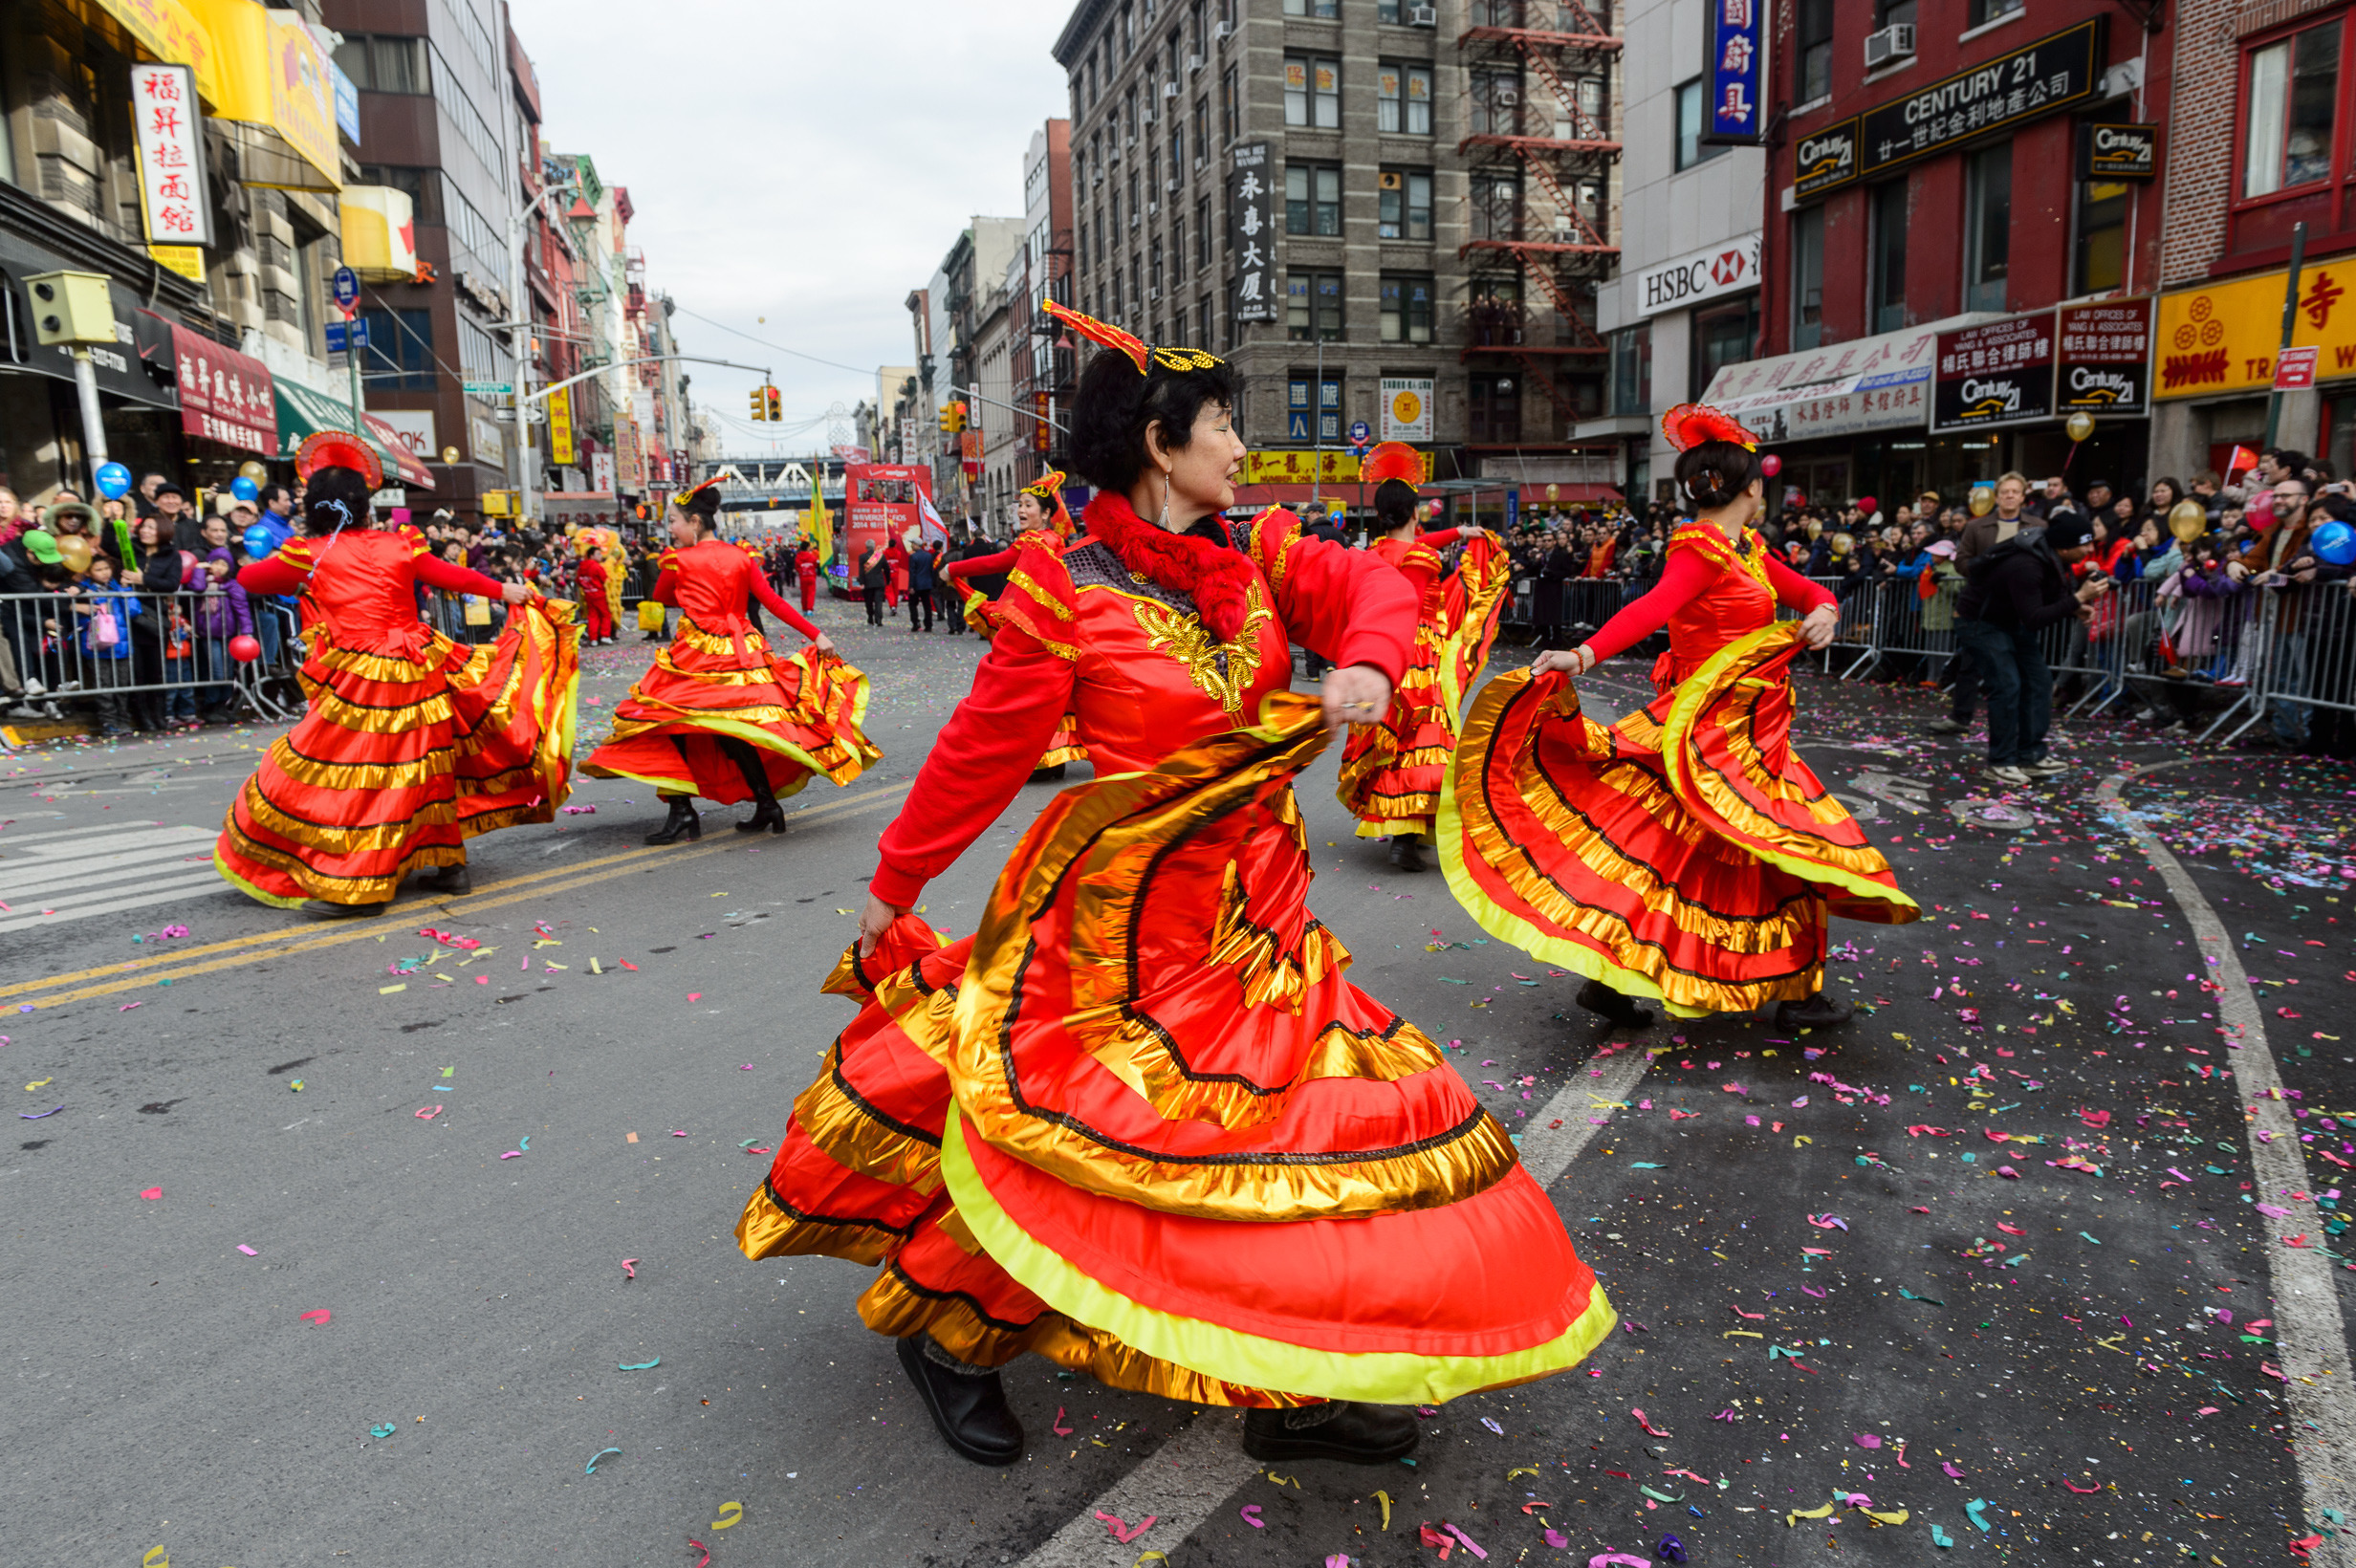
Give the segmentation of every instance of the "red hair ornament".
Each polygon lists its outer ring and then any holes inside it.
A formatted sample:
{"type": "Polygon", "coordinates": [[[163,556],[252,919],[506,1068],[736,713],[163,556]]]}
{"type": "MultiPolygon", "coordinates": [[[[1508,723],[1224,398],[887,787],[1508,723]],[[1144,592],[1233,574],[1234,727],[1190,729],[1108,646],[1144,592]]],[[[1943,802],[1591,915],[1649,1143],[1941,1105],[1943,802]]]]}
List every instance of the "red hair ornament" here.
{"type": "Polygon", "coordinates": [[[1688,403],[1674,406],[1663,416],[1662,428],[1670,445],[1682,453],[1709,441],[1724,441],[1756,452],[1760,439],[1731,416],[1705,403],[1688,403]]]}
{"type": "Polygon", "coordinates": [[[1423,456],[1414,448],[1401,442],[1386,442],[1375,446],[1362,463],[1360,478],[1363,483],[1375,484],[1394,479],[1412,486],[1421,485],[1425,475],[1423,456]]]}

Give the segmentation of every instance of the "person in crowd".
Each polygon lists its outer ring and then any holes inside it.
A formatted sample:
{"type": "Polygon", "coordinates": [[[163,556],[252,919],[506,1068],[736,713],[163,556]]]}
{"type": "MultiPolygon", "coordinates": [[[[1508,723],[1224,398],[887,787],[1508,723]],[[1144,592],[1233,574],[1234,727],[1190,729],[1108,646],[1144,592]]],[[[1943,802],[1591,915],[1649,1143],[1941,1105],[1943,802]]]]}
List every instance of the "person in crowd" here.
{"type": "Polygon", "coordinates": [[[1964,573],[1968,580],[1957,604],[1959,641],[1969,650],[1989,696],[1987,779],[2014,788],[2067,772],[2067,765],[2047,754],[2045,740],[2050,722],[2053,684],[2038,637],[2044,628],[2070,620],[2091,621],[2094,602],[2109,586],[2108,577],[2095,577],[2073,589],[2071,570],[2091,549],[2091,532],[2075,514],[2040,526],[2019,527],[2018,509],[2025,499],[2025,484],[1998,483],[1998,512],[2007,509],[2006,492],[2011,490],[2016,527],[1975,556],[1964,573]]]}
{"type": "Polygon", "coordinates": [[[1536,570],[1534,615],[1538,633],[1533,646],[1541,649],[1557,646],[1562,636],[1567,609],[1565,604],[1566,585],[1577,577],[1582,564],[1573,554],[1567,536],[1559,531],[1538,540],[1533,554],[1536,570]]]}
{"type": "MultiPolygon", "coordinates": [[[[2025,475],[2010,470],[2000,476],[1994,488],[1994,507],[1988,514],[1967,520],[1957,539],[1955,565],[1969,582],[1974,561],[1994,548],[2016,537],[2029,518],[2025,510],[2030,487],[2025,475]]],[[[1959,624],[1955,655],[1951,661],[1952,679],[1949,713],[1925,727],[1932,734],[1960,734],[1969,729],[1974,715],[1983,672],[1974,651],[1977,645],[1959,624]]],[[[2082,536],[2085,531],[2083,520],[2074,509],[2064,508],[2061,514],[2073,520],[2082,536]]],[[[2043,694],[2050,703],[2050,684],[2043,694]]]]}
{"type": "Polygon", "coordinates": [[[134,623],[147,612],[140,597],[120,583],[112,557],[94,554],[79,584],[81,590],[72,602],[79,646],[79,667],[86,687],[99,693],[95,704],[102,736],[113,739],[131,733],[126,700],[113,689],[131,684],[134,623]]]}
{"type": "Polygon", "coordinates": [[[805,617],[815,611],[820,565],[818,554],[812,541],[805,534],[793,553],[793,568],[798,588],[800,608],[805,617]]]}
{"type": "Polygon", "coordinates": [[[2271,521],[2248,554],[2229,561],[2225,570],[2236,581],[2274,592],[2272,637],[2266,649],[2268,730],[2252,730],[2242,736],[2242,745],[2298,751],[2306,745],[2307,706],[2293,700],[2303,693],[2308,673],[2306,606],[2290,574],[2294,564],[2310,558],[2311,505],[2316,487],[2301,457],[2298,469],[2279,461],[2271,490],[2271,521]]]}
{"type": "Polygon", "coordinates": [[[889,537],[884,553],[887,574],[885,585],[885,605],[888,612],[896,615],[899,604],[907,588],[908,550],[903,538],[895,534],[889,537]]]}
{"type": "Polygon", "coordinates": [[[870,539],[858,562],[858,574],[865,603],[867,624],[880,628],[884,624],[884,597],[890,578],[891,567],[886,551],[881,543],[870,539]]]}
{"type": "Polygon", "coordinates": [[[911,635],[919,632],[929,633],[932,629],[937,586],[936,572],[939,561],[939,546],[926,539],[907,557],[906,567],[908,595],[907,602],[911,635]]]}
{"type": "Polygon", "coordinates": [[[225,518],[208,518],[205,530],[207,548],[192,584],[199,597],[192,617],[200,674],[207,684],[198,692],[200,724],[222,724],[233,718],[238,705],[237,665],[229,645],[235,637],[253,635],[254,623],[247,591],[236,579],[237,569],[225,518]]]}

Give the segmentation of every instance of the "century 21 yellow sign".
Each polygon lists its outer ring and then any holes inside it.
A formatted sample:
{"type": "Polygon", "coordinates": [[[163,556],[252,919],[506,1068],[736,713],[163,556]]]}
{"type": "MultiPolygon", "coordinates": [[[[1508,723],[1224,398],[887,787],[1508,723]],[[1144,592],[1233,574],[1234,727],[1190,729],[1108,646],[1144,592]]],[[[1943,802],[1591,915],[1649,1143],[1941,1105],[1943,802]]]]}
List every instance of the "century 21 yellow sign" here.
{"type": "MultiPolygon", "coordinates": [[[[2153,348],[2153,396],[2164,400],[2269,389],[2280,340],[2281,315],[2287,272],[2278,272],[2162,296],[2153,348]]],[[[2354,255],[2308,265],[2301,272],[2292,344],[2319,348],[2318,380],[2356,378],[2356,259],[2354,255]]]]}

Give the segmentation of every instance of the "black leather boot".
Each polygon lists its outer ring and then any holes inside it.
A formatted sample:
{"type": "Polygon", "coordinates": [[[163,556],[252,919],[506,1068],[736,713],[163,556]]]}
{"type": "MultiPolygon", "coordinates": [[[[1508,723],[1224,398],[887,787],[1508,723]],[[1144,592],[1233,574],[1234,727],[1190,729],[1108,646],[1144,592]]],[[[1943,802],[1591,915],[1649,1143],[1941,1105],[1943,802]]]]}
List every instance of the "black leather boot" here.
{"type": "Polygon", "coordinates": [[[663,827],[646,836],[644,841],[649,845],[670,844],[684,836],[692,841],[701,838],[700,817],[693,805],[691,795],[667,796],[669,814],[663,827]]]}
{"type": "Polygon", "coordinates": [[[1634,1030],[1649,1028],[1654,1023],[1654,1013],[1637,1005],[1635,1000],[1599,980],[1587,979],[1574,998],[1580,1007],[1603,1016],[1618,1027],[1634,1030]]]}
{"type": "Polygon", "coordinates": [[[465,895],[472,890],[468,866],[463,863],[442,867],[420,878],[418,883],[419,889],[442,896],[465,895]]]}
{"type": "Polygon", "coordinates": [[[1422,851],[1422,843],[1419,836],[1409,834],[1393,836],[1388,839],[1390,863],[1405,872],[1419,873],[1428,869],[1422,851]]]}
{"type": "Polygon", "coordinates": [[[1067,764],[1058,763],[1051,766],[1036,769],[1030,774],[1028,782],[1035,783],[1060,781],[1066,776],[1067,764]]]}
{"type": "Polygon", "coordinates": [[[757,833],[765,830],[781,836],[786,830],[786,820],[780,803],[773,796],[760,801],[753,816],[748,819],[734,824],[735,830],[741,833],[757,833]]]}
{"type": "Polygon", "coordinates": [[[307,913],[326,919],[364,918],[382,915],[390,907],[390,901],[363,904],[339,904],[322,900],[306,900],[300,907],[307,913]]]}
{"type": "Polygon", "coordinates": [[[1296,1412],[1280,1409],[1253,1409],[1247,1412],[1242,1446],[1247,1454],[1265,1463],[1322,1458],[1362,1465],[1389,1464],[1409,1454],[1421,1437],[1415,1418],[1407,1408],[1353,1402],[1336,1402],[1326,1407],[1332,1413],[1312,1426],[1295,1426],[1296,1412]]]}
{"type": "Polygon", "coordinates": [[[999,1373],[975,1375],[954,1372],[927,1359],[922,1335],[898,1339],[896,1350],[900,1362],[917,1388],[941,1436],[953,1450],[975,1463],[994,1466],[1011,1464],[1022,1457],[1024,1432],[1006,1401],[999,1373]]]}
{"type": "Polygon", "coordinates": [[[1854,1004],[1843,999],[1833,998],[1821,991],[1801,1002],[1778,1003],[1772,1017],[1775,1027],[1785,1030],[1808,1030],[1837,1027],[1848,1023],[1854,1015],[1854,1004]]]}

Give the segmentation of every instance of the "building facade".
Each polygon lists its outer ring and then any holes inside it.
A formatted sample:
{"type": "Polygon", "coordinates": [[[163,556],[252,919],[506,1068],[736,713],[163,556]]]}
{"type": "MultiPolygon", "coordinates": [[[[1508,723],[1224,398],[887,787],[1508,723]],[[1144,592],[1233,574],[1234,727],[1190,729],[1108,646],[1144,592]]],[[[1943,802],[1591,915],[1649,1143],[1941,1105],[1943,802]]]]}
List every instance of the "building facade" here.
{"type": "Polygon", "coordinates": [[[1016,444],[1013,470],[1017,489],[1054,467],[1061,446],[1055,437],[1075,386],[1074,357],[1067,346],[1059,346],[1055,322],[1038,309],[1043,298],[1071,303],[1074,237],[1069,149],[1070,120],[1051,117],[1034,136],[1024,157],[1025,235],[1009,289],[1009,330],[1013,343],[1012,396],[1018,411],[1012,416],[1011,432],[1016,444]]]}

